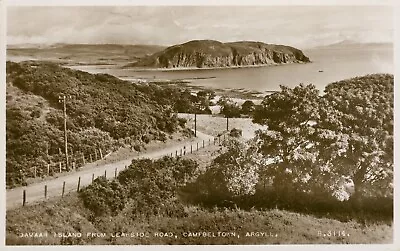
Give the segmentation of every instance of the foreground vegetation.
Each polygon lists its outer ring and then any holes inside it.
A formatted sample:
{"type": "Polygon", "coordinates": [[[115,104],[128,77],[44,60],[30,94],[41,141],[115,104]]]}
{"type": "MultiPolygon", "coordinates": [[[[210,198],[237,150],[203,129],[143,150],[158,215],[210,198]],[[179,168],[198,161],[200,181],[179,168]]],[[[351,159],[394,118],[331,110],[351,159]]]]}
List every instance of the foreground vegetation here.
{"type": "MultiPolygon", "coordinates": [[[[72,194],[60,200],[49,201],[39,204],[8,211],[6,218],[6,245],[21,245],[112,244],[286,244],[313,243],[390,243],[392,239],[391,223],[386,224],[378,221],[359,222],[355,219],[340,220],[332,219],[329,214],[317,215],[291,212],[283,209],[243,209],[226,206],[207,207],[191,204],[187,199],[196,195],[201,196],[203,190],[186,191],[185,184],[195,184],[196,177],[200,177],[196,163],[192,160],[164,158],[156,161],[146,160],[134,161],[128,169],[120,174],[116,180],[110,181],[100,178],[77,194],[72,194]],[[28,233],[47,233],[47,237],[27,237],[28,233]],[[148,167],[151,172],[143,172],[148,167]],[[81,237],[72,235],[80,233],[81,237]],[[189,174],[185,181],[185,173],[189,174]]],[[[213,187],[214,183],[210,182],[209,188],[213,187]]]]}
{"type": "MultiPolygon", "coordinates": [[[[177,117],[175,112],[207,112],[208,102],[213,93],[206,91],[200,91],[194,96],[187,90],[181,90],[175,86],[139,85],[120,80],[112,76],[104,74],[95,75],[79,71],[63,68],[55,64],[42,62],[27,62],[17,63],[7,62],[7,97],[6,114],[7,158],[6,181],[8,187],[25,184],[26,178],[32,175],[31,167],[36,166],[43,169],[49,163],[62,161],[64,157],[63,112],[63,104],[59,102],[59,96],[66,95],[68,142],[68,148],[72,155],[79,156],[93,154],[94,149],[102,149],[103,153],[111,151],[127,145],[138,151],[152,140],[165,141],[172,133],[185,128],[185,120],[177,117]]],[[[186,130],[188,136],[191,132],[186,130]]]]}
{"type": "Polygon", "coordinates": [[[222,142],[212,161],[200,167],[196,159],[165,157],[159,160],[137,159],[113,181],[99,178],[79,192],[78,196],[70,196],[74,203],[59,202],[19,209],[7,213],[7,244],[29,243],[66,244],[240,244],[317,243],[391,243],[393,239],[392,227],[393,215],[393,75],[370,75],[329,84],[324,95],[320,95],[313,85],[300,85],[292,89],[283,87],[281,91],[266,97],[253,113],[253,122],[268,126],[268,130],[258,131],[254,139],[245,142],[238,134],[222,142]],[[38,231],[74,231],[86,234],[92,232],[109,233],[101,238],[56,237],[37,239],[18,237],[21,232],[38,231]],[[115,233],[148,233],[148,238],[116,237],[115,233]],[[68,228],[64,228],[48,219],[51,215],[65,223],[68,228]],[[74,217],[60,215],[57,210],[66,213],[76,211],[74,217]],[[208,235],[223,235],[227,235],[215,238],[208,235]],[[196,237],[187,233],[201,233],[196,237]],[[31,211],[41,211],[33,216],[31,211]],[[260,237],[261,232],[268,235],[260,237]],[[49,207],[57,207],[56,211],[49,207]]]}

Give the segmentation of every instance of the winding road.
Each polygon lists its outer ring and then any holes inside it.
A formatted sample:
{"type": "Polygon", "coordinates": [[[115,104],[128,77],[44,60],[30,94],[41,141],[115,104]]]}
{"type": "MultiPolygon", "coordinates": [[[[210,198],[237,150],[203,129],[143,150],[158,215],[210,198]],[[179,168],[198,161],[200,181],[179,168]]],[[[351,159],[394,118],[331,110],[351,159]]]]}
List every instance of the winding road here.
{"type": "Polygon", "coordinates": [[[203,147],[203,139],[206,147],[209,145],[209,142],[213,143],[214,137],[197,131],[197,138],[192,142],[184,142],[165,147],[165,148],[142,154],[138,156],[113,163],[85,168],[50,180],[43,181],[25,186],[6,190],[6,208],[7,210],[16,208],[22,206],[23,192],[25,189],[26,193],[26,203],[27,205],[46,200],[44,195],[45,193],[45,187],[47,184],[47,199],[57,197],[61,197],[63,188],[63,182],[65,182],[65,194],[77,190],[78,182],[80,177],[80,188],[91,184],[93,176],[95,178],[107,174],[107,178],[112,179],[115,175],[115,171],[118,173],[131,163],[132,159],[147,158],[154,159],[173,154],[174,157],[177,151],[179,155],[181,151],[186,145],[186,153],[190,153],[190,145],[193,145],[193,150],[197,149],[197,142],[199,146],[199,149],[203,147]]]}

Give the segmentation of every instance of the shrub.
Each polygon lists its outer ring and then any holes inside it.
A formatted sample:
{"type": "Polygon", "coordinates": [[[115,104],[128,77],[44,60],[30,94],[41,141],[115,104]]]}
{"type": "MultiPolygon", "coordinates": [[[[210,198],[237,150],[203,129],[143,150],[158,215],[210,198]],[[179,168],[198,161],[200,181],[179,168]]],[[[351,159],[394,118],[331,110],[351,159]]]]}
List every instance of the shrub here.
{"type": "Polygon", "coordinates": [[[237,138],[242,136],[242,130],[240,129],[233,128],[230,132],[229,136],[230,135],[232,137],[233,137],[237,138]]]}
{"type": "Polygon", "coordinates": [[[129,198],[134,200],[131,204],[132,214],[137,215],[176,215],[181,215],[183,211],[183,207],[177,199],[177,190],[186,184],[188,177],[192,176],[198,167],[196,162],[179,158],[178,159],[167,157],[153,161],[149,159],[145,159],[133,160],[128,169],[122,171],[118,176],[118,181],[124,186],[129,198]]]}
{"type": "Polygon", "coordinates": [[[100,216],[108,214],[116,215],[119,211],[123,209],[127,201],[127,199],[124,187],[116,180],[110,181],[103,177],[97,177],[92,184],[82,189],[79,194],[80,197],[83,201],[85,206],[93,212],[95,216],[100,216]]]}
{"type": "Polygon", "coordinates": [[[183,118],[178,118],[178,123],[180,127],[184,128],[187,122],[187,119],[183,118]]]}

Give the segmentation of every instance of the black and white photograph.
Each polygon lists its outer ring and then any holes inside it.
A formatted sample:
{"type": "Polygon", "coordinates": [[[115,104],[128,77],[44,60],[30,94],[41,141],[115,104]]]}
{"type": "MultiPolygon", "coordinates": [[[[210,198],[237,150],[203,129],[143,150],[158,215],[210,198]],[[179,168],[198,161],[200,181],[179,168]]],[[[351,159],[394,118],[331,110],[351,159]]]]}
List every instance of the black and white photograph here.
{"type": "Polygon", "coordinates": [[[4,8],[4,80],[3,84],[4,166],[4,246],[83,246],[220,245],[273,247],[302,244],[317,245],[335,244],[337,248],[359,244],[379,244],[390,249],[395,242],[395,143],[394,124],[395,80],[395,7],[389,0],[380,5],[373,1],[355,4],[324,5],[322,0],[306,4],[245,4],[216,3],[194,4],[129,2],[124,4],[81,5],[33,4],[26,1],[20,5],[7,1],[2,3],[4,8]]]}

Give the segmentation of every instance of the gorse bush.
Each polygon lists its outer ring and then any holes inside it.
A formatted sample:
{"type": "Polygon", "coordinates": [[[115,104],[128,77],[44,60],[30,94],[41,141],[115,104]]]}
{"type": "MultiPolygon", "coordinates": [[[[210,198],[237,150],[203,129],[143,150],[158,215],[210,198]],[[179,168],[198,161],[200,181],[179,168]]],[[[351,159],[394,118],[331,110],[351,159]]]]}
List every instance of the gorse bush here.
{"type": "Polygon", "coordinates": [[[178,200],[177,195],[178,189],[184,186],[194,175],[198,167],[195,161],[176,158],[165,157],[155,161],[148,159],[133,160],[131,165],[127,169],[120,172],[116,180],[110,182],[103,178],[96,179],[94,183],[81,190],[80,195],[86,207],[93,211],[96,216],[100,216],[111,213],[116,213],[128,206],[132,217],[157,215],[176,216],[176,217],[184,215],[183,204],[178,200]]]}
{"type": "Polygon", "coordinates": [[[128,197],[123,186],[118,182],[114,180],[109,182],[105,177],[102,176],[95,179],[93,183],[89,186],[81,190],[79,194],[84,203],[85,206],[93,212],[95,216],[100,216],[108,214],[116,215],[118,212],[124,208],[128,197]]]}
{"type": "Polygon", "coordinates": [[[155,140],[165,141],[168,134],[174,133],[185,126],[185,121],[179,120],[173,110],[176,102],[181,96],[180,90],[176,88],[153,85],[143,86],[124,81],[109,75],[101,74],[96,75],[61,67],[55,64],[40,62],[23,62],[19,63],[7,62],[7,93],[8,97],[6,106],[7,162],[7,186],[13,186],[23,183],[31,173],[30,169],[34,166],[45,167],[47,163],[60,161],[64,158],[60,152],[64,150],[63,134],[64,126],[63,105],[59,101],[59,96],[67,94],[67,126],[69,143],[68,148],[74,152],[81,152],[87,155],[100,148],[105,152],[118,148],[125,139],[140,145],[155,140]]]}
{"type": "Polygon", "coordinates": [[[236,138],[232,138],[222,143],[228,149],[218,156],[212,161],[211,165],[207,167],[206,171],[199,175],[197,179],[193,184],[190,184],[184,189],[195,194],[192,199],[195,202],[207,206],[231,206],[241,200],[242,198],[252,196],[256,191],[256,186],[259,181],[259,172],[260,164],[258,160],[259,154],[255,151],[256,149],[236,138]]]}

